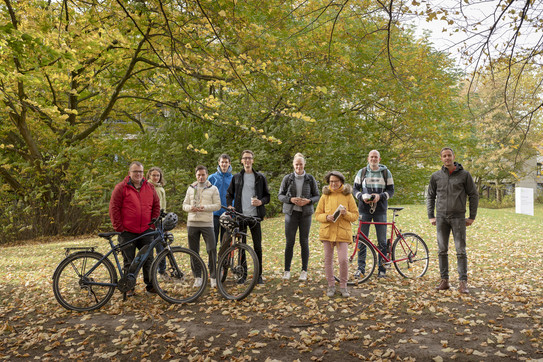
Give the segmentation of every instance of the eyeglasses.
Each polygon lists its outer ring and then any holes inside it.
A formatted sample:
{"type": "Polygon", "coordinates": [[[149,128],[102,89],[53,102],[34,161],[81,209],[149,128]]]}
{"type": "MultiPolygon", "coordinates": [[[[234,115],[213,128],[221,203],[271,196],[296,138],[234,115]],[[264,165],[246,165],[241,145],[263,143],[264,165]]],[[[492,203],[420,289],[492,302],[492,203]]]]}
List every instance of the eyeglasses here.
{"type": "Polygon", "coordinates": [[[242,160],[251,160],[254,158],[252,157],[243,157],[242,160]]]}
{"type": "Polygon", "coordinates": [[[145,172],[143,171],[131,171],[133,170],[129,171],[132,173],[138,174],[142,174],[145,172]]]}

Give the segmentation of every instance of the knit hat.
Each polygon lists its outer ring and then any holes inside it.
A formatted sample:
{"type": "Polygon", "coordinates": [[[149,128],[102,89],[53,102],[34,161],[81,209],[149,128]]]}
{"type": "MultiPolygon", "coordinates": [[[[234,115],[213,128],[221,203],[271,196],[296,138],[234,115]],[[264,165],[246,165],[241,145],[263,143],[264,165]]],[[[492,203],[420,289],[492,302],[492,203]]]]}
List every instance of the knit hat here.
{"type": "Polygon", "coordinates": [[[326,183],[328,183],[330,182],[330,178],[331,176],[335,176],[339,178],[340,179],[342,184],[346,183],[345,182],[345,178],[344,176],[341,172],[337,171],[330,171],[325,175],[325,179],[326,183]]]}

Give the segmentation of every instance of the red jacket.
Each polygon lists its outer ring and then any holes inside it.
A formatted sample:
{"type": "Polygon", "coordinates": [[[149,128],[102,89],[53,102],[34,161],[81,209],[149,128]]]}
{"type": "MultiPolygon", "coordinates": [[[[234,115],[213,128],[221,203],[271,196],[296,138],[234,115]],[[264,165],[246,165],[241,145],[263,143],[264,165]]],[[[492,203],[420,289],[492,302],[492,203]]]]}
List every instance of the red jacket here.
{"type": "Polygon", "coordinates": [[[139,193],[131,183],[129,184],[130,179],[127,175],[124,180],[116,185],[111,196],[109,208],[109,213],[114,229],[119,232],[126,231],[139,234],[142,233],[150,228],[149,224],[153,218],[157,218],[160,213],[160,205],[159,198],[153,186],[143,178],[139,193]]]}

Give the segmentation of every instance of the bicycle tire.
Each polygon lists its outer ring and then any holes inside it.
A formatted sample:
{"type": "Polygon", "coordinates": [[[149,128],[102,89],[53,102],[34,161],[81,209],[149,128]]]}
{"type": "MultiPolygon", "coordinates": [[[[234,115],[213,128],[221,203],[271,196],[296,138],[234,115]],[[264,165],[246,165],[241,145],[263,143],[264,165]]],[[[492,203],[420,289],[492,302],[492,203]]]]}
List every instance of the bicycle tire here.
{"type": "MultiPolygon", "coordinates": [[[[355,286],[365,282],[372,276],[375,270],[377,264],[377,260],[378,256],[374,248],[361,238],[359,241],[359,248],[366,247],[366,256],[365,271],[360,278],[356,278],[353,273],[349,277],[347,284],[349,286],[355,286]],[[370,251],[368,254],[368,250],[370,251]]],[[[358,270],[358,252],[355,259],[357,264],[355,271],[358,270]]],[[[338,277],[334,276],[335,280],[338,282],[340,281],[338,277]]]]}
{"type": "Polygon", "coordinates": [[[203,294],[207,285],[208,275],[207,268],[202,258],[193,250],[177,246],[165,249],[155,259],[151,268],[152,282],[155,289],[160,297],[169,303],[178,304],[193,302],[203,294]],[[164,275],[158,273],[159,265],[162,260],[166,260],[166,271],[164,275]],[[196,278],[201,278],[201,285],[196,285],[196,278]]]}
{"type": "MultiPolygon", "coordinates": [[[[219,260],[220,258],[224,253],[231,245],[232,236],[230,233],[226,232],[222,241],[221,240],[221,245],[220,250],[219,250],[217,259],[219,260]]],[[[219,279],[223,282],[225,281],[228,273],[228,268],[217,268],[218,278],[219,279]]]]}
{"type": "Polygon", "coordinates": [[[88,251],[72,253],[59,263],[53,275],[53,290],[55,298],[64,308],[80,312],[92,311],[101,307],[107,303],[113,295],[116,288],[117,280],[117,273],[112,263],[107,259],[99,260],[104,257],[100,253],[88,251]],[[89,285],[87,281],[109,284],[110,285],[89,285]],[[88,271],[94,268],[93,272],[88,275],[88,271]]]}
{"type": "Polygon", "coordinates": [[[418,278],[423,276],[427,272],[429,264],[429,253],[427,245],[421,237],[414,233],[404,233],[395,239],[392,248],[392,257],[395,267],[399,274],[406,278],[418,278]]]}
{"type": "Polygon", "coordinates": [[[225,298],[229,300],[241,300],[248,296],[258,282],[260,271],[258,260],[256,253],[251,247],[246,244],[240,243],[236,243],[225,250],[219,259],[217,271],[221,277],[217,279],[217,285],[219,293],[225,298]]]}

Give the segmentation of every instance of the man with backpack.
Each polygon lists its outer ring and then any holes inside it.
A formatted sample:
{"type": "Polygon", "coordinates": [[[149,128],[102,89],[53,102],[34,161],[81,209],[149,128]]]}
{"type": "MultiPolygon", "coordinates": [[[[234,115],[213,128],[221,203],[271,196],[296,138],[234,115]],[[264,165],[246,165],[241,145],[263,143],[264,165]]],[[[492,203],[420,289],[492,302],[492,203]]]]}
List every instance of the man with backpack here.
{"type": "MultiPolygon", "coordinates": [[[[376,149],[369,152],[367,166],[359,170],[355,178],[353,188],[353,195],[359,202],[359,213],[362,221],[369,222],[387,222],[387,215],[388,199],[392,197],[394,193],[394,185],[392,175],[386,166],[380,164],[380,154],[376,149]]],[[[379,248],[383,254],[387,254],[387,238],[386,233],[387,229],[387,225],[375,225],[379,248]]],[[[366,247],[362,246],[359,251],[358,256],[358,268],[355,274],[355,278],[365,274],[366,247]]],[[[382,262],[382,257],[379,257],[379,272],[378,277],[383,278],[386,276],[386,269],[382,262]]],[[[370,224],[362,224],[361,231],[367,236],[369,233],[370,224]]]]}

